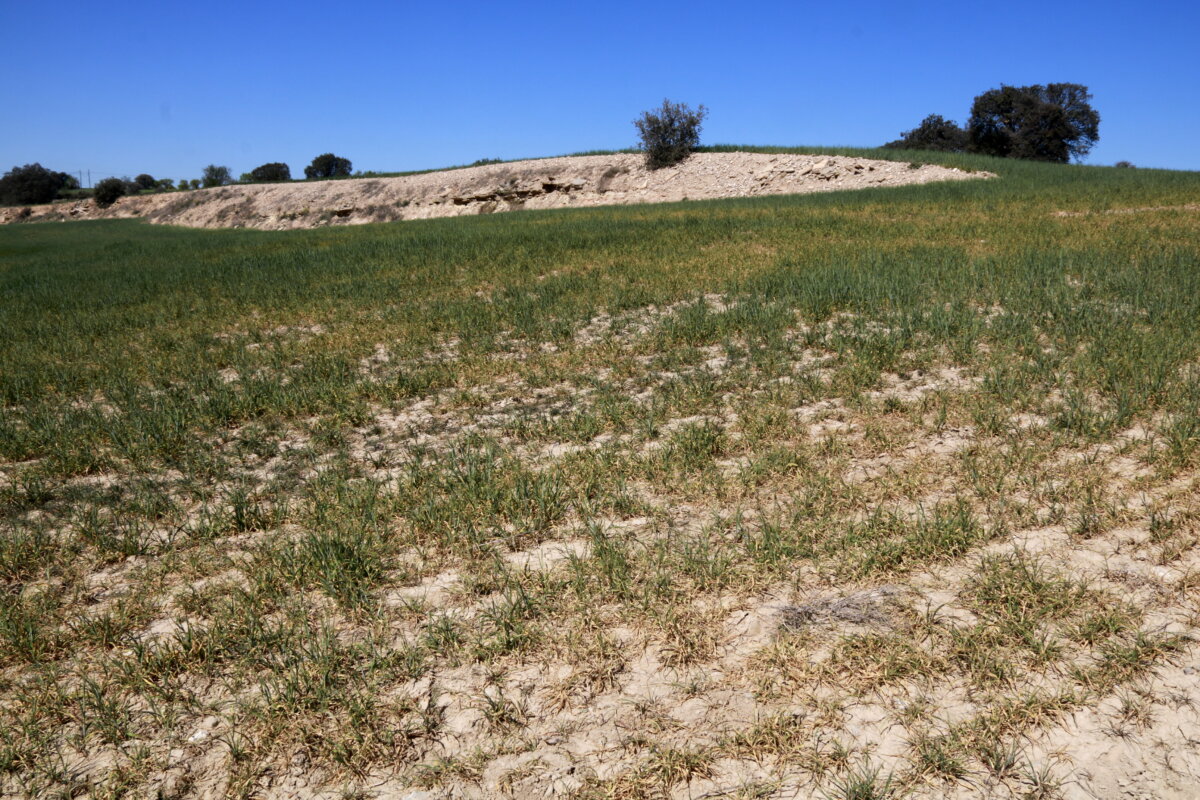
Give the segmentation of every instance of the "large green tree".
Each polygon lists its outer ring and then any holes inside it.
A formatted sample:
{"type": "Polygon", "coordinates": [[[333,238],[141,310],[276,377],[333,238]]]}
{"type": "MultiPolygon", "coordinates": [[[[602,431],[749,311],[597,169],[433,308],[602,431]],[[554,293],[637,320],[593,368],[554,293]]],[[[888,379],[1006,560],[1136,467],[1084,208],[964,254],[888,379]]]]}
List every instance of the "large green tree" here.
{"type": "Polygon", "coordinates": [[[305,168],[305,175],[307,179],[346,176],[351,174],[352,162],[348,159],[339,157],[331,153],[327,153],[315,157],[310,165],[305,168]]]}
{"type": "Polygon", "coordinates": [[[291,181],[290,167],[285,163],[279,162],[271,162],[259,166],[253,169],[249,174],[250,180],[256,182],[270,182],[291,181]]]}
{"type": "Polygon", "coordinates": [[[0,178],[0,204],[9,205],[22,205],[48,203],[54,200],[62,189],[77,186],[73,178],[64,173],[52,171],[43,167],[38,163],[15,166],[0,178]]]}
{"type": "Polygon", "coordinates": [[[203,186],[207,188],[227,185],[233,182],[232,176],[228,167],[215,165],[209,165],[204,168],[201,181],[203,186]]]}
{"type": "Polygon", "coordinates": [[[1065,163],[1074,158],[1079,159],[1087,154],[1099,139],[1099,115],[1090,104],[1092,97],[1086,86],[1069,82],[1018,87],[1004,85],[975,97],[967,129],[971,151],[989,155],[1065,163]]]}

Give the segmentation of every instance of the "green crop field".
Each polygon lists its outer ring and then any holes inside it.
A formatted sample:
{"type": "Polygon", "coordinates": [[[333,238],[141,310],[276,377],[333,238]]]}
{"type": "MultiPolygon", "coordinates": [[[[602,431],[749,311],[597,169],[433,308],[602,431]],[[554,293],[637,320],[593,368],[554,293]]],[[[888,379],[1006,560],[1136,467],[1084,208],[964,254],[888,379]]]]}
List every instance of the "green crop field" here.
{"type": "MultiPolygon", "coordinates": [[[[997,173],[996,179],[799,196],[508,214],[287,232],[183,229],[125,221],[8,225],[0,231],[0,796],[46,797],[335,796],[819,797],[1056,796],[1107,738],[1198,727],[1177,700],[1200,615],[1200,173],[1050,165],[920,153],[923,161],[997,173]]],[[[836,151],[867,158],[917,158],[894,151],[836,151]]]]}

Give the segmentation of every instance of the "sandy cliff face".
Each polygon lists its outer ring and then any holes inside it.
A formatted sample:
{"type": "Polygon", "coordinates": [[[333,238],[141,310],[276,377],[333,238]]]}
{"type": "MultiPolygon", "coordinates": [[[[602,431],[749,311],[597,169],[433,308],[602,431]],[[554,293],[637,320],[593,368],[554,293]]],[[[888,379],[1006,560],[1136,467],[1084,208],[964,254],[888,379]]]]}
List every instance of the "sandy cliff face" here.
{"type": "Polygon", "coordinates": [[[650,172],[639,155],[629,154],[551,158],[490,165],[400,177],[351,179],[310,183],[243,185],[124,198],[105,210],[88,201],[33,207],[27,216],[19,209],[0,210],[0,222],[142,217],[153,223],[212,228],[251,228],[274,230],[501,212],[524,208],[544,209],[806,193],[994,177],[931,165],[912,168],[907,163],[851,158],[784,154],[730,153],[701,153],[675,167],[650,172]]]}

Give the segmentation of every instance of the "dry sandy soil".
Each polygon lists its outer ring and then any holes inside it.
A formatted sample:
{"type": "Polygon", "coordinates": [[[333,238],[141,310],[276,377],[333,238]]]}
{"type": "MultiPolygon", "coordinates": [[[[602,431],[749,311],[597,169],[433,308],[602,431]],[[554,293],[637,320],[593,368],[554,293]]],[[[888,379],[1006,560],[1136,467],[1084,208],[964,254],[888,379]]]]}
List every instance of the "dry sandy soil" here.
{"type": "Polygon", "coordinates": [[[389,178],[370,178],[320,182],[235,186],[125,198],[102,210],[90,200],[33,207],[25,217],[21,209],[0,209],[0,222],[142,217],[153,223],[208,228],[234,227],[274,230],[490,213],[524,208],[541,209],[809,193],[989,177],[991,173],[974,173],[933,165],[912,167],[907,163],[845,157],[740,153],[697,153],[676,168],[649,171],[641,155],[623,154],[538,159],[389,178]]]}
{"type": "MultiPolygon", "coordinates": [[[[787,428],[801,452],[832,452],[824,467],[842,490],[879,502],[909,488],[927,499],[963,482],[963,459],[987,464],[1010,446],[1038,450],[1053,463],[1026,483],[1042,492],[1085,478],[1105,487],[1113,527],[1086,537],[1034,510],[1021,529],[998,532],[969,557],[862,583],[808,568],[794,578],[710,592],[680,606],[681,634],[663,641],[633,619],[601,631],[562,620],[539,652],[519,652],[488,664],[463,658],[388,689],[388,701],[436,717],[438,734],[389,764],[367,768],[344,793],[338,786],[343,777],[309,750],[338,725],[328,719],[284,753],[254,752],[262,773],[239,785],[228,762],[234,715],[230,710],[180,722],[183,740],[149,770],[150,790],[162,797],[383,798],[430,800],[506,797],[670,798],[676,800],[711,798],[1059,798],[1063,800],[1191,798],[1200,784],[1200,714],[1195,653],[1186,646],[1152,670],[1106,685],[1098,658],[1072,650],[1039,664],[1008,645],[962,650],[995,630],[980,597],[988,569],[1013,577],[1030,566],[1044,585],[1071,595],[1083,607],[1143,607],[1148,637],[1193,635],[1196,615],[1194,587],[1200,552],[1192,549],[1199,483],[1191,473],[1160,484],[1145,463],[1154,435],[1140,426],[1084,453],[1059,447],[1044,415],[1014,417],[1000,451],[963,417],[933,429],[926,424],[925,400],[969,395],[981,380],[956,367],[935,367],[905,376],[887,374],[866,401],[909,407],[909,414],[883,414],[830,397],[789,409],[787,428]],[[1012,663],[1021,677],[988,689],[951,665],[971,651],[1012,663]],[[860,763],[879,771],[857,794],[835,775],[860,763]],[[1148,520],[1157,509],[1183,521],[1172,532],[1155,534],[1148,520]],[[944,747],[949,749],[945,779],[931,774],[944,747]],[[1080,675],[1095,683],[1095,697],[1080,694],[1080,675]]],[[[465,409],[455,389],[405,402],[355,430],[347,451],[366,464],[370,453],[404,453],[415,447],[450,448],[459,436],[502,432],[520,419],[594,403],[589,390],[566,384],[532,390],[524,383],[505,380],[476,387],[479,403],[465,409]]],[[[464,563],[383,593],[375,613],[401,642],[420,635],[422,617],[478,624],[496,609],[471,586],[480,580],[464,563]]],[[[722,501],[706,482],[669,501],[654,516],[606,518],[604,541],[634,541],[630,554],[723,530],[722,501]]],[[[532,585],[588,562],[596,545],[567,525],[538,545],[505,553],[499,563],[532,585]]],[[[691,307],[684,304],[592,319],[575,340],[623,351],[691,307]]],[[[610,434],[586,444],[532,442],[514,454],[545,471],[598,448],[649,447],[656,443],[614,440],[610,434]]],[[[195,585],[220,597],[249,582],[248,537],[217,545],[232,554],[231,568],[195,585]]],[[[751,411],[726,409],[707,416],[671,419],[661,427],[673,437],[699,425],[717,425],[745,438],[751,411]]],[[[177,608],[146,627],[145,640],[168,646],[186,627],[177,608]]],[[[723,347],[713,346],[698,371],[716,377],[736,369],[723,347]]],[[[108,590],[129,581],[139,564],[133,558],[95,577],[108,590]]],[[[99,779],[118,761],[95,756],[70,762],[70,770],[99,779]]],[[[382,342],[363,369],[401,368],[382,342]]],[[[830,353],[802,348],[795,363],[822,369],[830,353]]],[[[664,388],[634,382],[621,391],[648,402],[664,388]]],[[[731,297],[709,294],[704,301],[715,310],[737,308],[731,297]]],[[[750,466],[736,457],[719,466],[732,477],[750,466]]],[[[256,473],[265,481],[285,462],[281,455],[256,473]]],[[[408,468],[380,466],[379,478],[394,479],[408,468]]],[[[1049,622],[1065,643],[1071,629],[1065,620],[1049,622]]],[[[277,335],[326,336],[318,326],[277,335]]],[[[828,323],[829,334],[855,321],[851,316],[828,323]]],[[[456,360],[454,345],[428,358],[456,360]]],[[[803,496],[798,486],[776,488],[782,496],[803,496]]],[[[541,346],[515,355],[532,359],[541,346]]]]}

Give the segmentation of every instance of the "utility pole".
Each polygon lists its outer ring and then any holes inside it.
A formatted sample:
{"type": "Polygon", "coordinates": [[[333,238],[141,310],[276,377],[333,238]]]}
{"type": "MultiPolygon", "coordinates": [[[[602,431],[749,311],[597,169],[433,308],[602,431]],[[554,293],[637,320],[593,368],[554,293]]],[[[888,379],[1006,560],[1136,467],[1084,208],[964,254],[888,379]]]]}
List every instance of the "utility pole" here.
{"type": "Polygon", "coordinates": [[[86,188],[91,188],[91,183],[90,168],[87,172],[88,176],[88,187],[86,188]]]}

